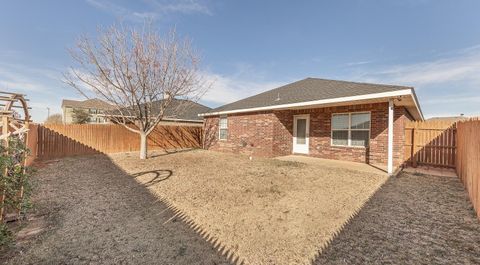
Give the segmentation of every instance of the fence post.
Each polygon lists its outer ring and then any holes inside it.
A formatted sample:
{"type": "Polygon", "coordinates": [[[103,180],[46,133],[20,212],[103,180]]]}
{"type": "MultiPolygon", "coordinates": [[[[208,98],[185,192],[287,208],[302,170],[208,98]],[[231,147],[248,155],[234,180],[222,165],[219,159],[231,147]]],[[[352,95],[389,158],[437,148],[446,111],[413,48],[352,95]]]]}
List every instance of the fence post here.
{"type": "Polygon", "coordinates": [[[417,138],[415,134],[417,133],[417,130],[415,130],[415,126],[413,127],[412,128],[412,149],[411,147],[412,153],[411,157],[412,161],[412,165],[415,169],[417,166],[417,146],[415,142],[417,138]]]}

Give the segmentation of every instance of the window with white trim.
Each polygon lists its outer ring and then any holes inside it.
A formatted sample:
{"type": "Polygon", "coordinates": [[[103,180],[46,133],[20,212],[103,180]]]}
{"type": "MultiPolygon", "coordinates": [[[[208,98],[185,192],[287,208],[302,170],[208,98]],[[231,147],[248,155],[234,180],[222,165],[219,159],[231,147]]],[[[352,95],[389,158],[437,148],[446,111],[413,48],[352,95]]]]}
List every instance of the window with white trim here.
{"type": "Polygon", "coordinates": [[[335,146],[343,146],[366,147],[369,145],[370,131],[370,123],[371,117],[370,113],[346,113],[344,114],[333,114],[331,122],[332,126],[331,139],[332,137],[331,144],[335,146]]]}
{"type": "Polygon", "coordinates": [[[219,139],[222,140],[227,140],[228,134],[228,124],[227,117],[225,116],[221,116],[219,120],[219,139]]]}

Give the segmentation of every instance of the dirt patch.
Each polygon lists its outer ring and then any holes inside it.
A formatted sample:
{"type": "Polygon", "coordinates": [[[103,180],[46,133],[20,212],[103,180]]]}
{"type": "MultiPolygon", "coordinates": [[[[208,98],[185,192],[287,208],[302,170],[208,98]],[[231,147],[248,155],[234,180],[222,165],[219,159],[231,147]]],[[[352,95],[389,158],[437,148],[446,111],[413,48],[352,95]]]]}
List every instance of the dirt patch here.
{"type": "Polygon", "coordinates": [[[199,235],[176,217],[174,212],[154,196],[142,185],[116,165],[107,156],[94,156],[63,159],[40,169],[33,178],[38,182],[33,199],[36,205],[36,215],[43,215],[44,223],[48,224],[46,230],[40,233],[34,227],[28,230],[28,237],[35,233],[35,239],[29,243],[21,241],[12,249],[14,258],[7,261],[7,264],[179,264],[228,264],[227,260],[199,235]]]}
{"type": "Polygon", "coordinates": [[[253,264],[305,264],[314,259],[318,252],[342,226],[365,202],[386,179],[385,174],[372,174],[339,168],[327,168],[310,164],[270,159],[255,159],[251,162],[247,157],[199,150],[195,151],[155,157],[145,161],[138,161],[136,154],[120,154],[112,156],[113,161],[135,177],[136,181],[145,185],[155,195],[177,212],[179,216],[221,252],[238,261],[253,264]]]}
{"type": "Polygon", "coordinates": [[[317,260],[316,264],[480,264],[480,222],[478,221],[464,189],[458,178],[404,173],[398,177],[390,179],[364,207],[356,218],[344,228],[339,235],[317,260]]]}

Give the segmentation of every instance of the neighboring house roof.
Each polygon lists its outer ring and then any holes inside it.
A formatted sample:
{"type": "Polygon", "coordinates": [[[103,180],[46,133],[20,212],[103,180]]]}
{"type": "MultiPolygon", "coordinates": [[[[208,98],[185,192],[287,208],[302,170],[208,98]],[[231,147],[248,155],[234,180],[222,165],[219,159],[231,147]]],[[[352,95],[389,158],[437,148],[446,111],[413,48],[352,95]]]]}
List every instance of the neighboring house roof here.
{"type": "MultiPolygon", "coordinates": [[[[203,121],[203,118],[199,117],[199,114],[207,112],[211,110],[211,108],[195,102],[189,100],[177,99],[173,99],[165,110],[164,116],[164,120],[174,120],[197,121],[203,121]]],[[[157,114],[160,110],[161,103],[162,99],[158,101],[154,102],[153,111],[153,115],[157,114]]]]}
{"type": "Polygon", "coordinates": [[[411,101],[400,104],[410,103],[413,117],[422,120],[423,116],[414,91],[412,87],[389,85],[363,83],[313,78],[307,78],[302,80],[273,89],[241,100],[215,108],[208,112],[200,114],[206,116],[267,110],[297,108],[309,106],[316,106],[320,107],[324,105],[344,102],[359,101],[373,101],[381,98],[402,97],[400,96],[409,97],[411,101]]]}
{"type": "Polygon", "coordinates": [[[463,116],[451,116],[449,117],[433,117],[426,120],[431,121],[449,121],[454,122],[458,121],[467,120],[469,119],[469,117],[463,116]]]}
{"type": "MultiPolygon", "coordinates": [[[[179,99],[172,99],[168,106],[165,110],[163,120],[173,120],[184,121],[199,122],[203,122],[203,118],[201,118],[198,114],[207,112],[211,110],[211,108],[195,102],[189,100],[179,99]]],[[[151,116],[155,117],[159,113],[161,106],[163,100],[153,101],[151,116]]],[[[112,112],[120,113],[120,111],[115,110],[112,112]]],[[[124,114],[129,112],[125,111],[124,114]]],[[[142,106],[141,108],[143,110],[142,106]]]]}
{"type": "Polygon", "coordinates": [[[66,99],[62,100],[62,107],[83,108],[101,109],[106,110],[111,109],[114,107],[112,105],[106,102],[96,98],[92,99],[88,99],[83,101],[74,100],[70,100],[66,99]]]}

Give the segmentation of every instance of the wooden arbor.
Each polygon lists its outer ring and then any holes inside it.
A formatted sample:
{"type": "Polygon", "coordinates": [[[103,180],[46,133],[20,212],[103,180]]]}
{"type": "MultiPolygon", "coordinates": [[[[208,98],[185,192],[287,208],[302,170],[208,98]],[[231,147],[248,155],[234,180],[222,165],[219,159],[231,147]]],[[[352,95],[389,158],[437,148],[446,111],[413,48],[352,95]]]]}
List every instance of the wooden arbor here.
{"type": "MultiPolygon", "coordinates": [[[[9,137],[16,137],[25,144],[27,140],[27,134],[29,127],[30,120],[29,109],[27,102],[28,100],[21,94],[0,91],[0,109],[1,121],[0,125],[1,129],[0,142],[5,149],[3,150],[8,150],[9,142],[9,137]]],[[[6,197],[5,185],[1,185],[5,188],[0,190],[1,194],[0,201],[0,221],[3,221],[5,214],[5,209],[4,204],[6,197]]],[[[23,168],[23,173],[25,173],[26,154],[24,152],[21,156],[16,158],[15,162],[23,168]]],[[[1,181],[5,184],[9,168],[4,165],[1,181]]],[[[23,186],[21,186],[18,191],[17,195],[21,200],[23,197],[23,186]]],[[[17,214],[14,216],[17,216],[21,209],[16,209],[17,214]]]]}

